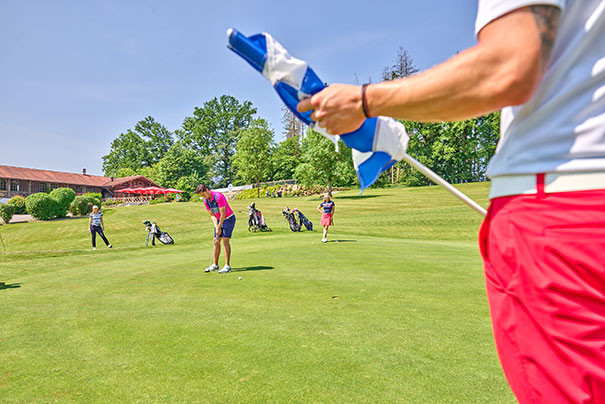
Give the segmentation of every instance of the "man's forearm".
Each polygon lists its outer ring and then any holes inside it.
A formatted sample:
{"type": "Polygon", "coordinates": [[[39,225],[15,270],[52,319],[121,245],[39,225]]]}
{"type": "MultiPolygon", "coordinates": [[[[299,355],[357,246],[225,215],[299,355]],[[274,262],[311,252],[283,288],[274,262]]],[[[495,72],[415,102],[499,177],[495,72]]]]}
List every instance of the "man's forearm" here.
{"type": "Polygon", "coordinates": [[[460,53],[449,60],[422,73],[405,79],[375,84],[366,88],[366,98],[371,116],[385,115],[401,119],[432,122],[462,120],[486,114],[510,105],[518,105],[528,101],[540,81],[550,54],[550,49],[545,49],[544,38],[551,34],[558,20],[558,9],[551,7],[534,7],[521,9],[504,16],[485,27],[479,35],[479,44],[460,53]],[[541,24],[536,14],[545,9],[550,11],[551,27],[541,24]]]}
{"type": "MultiPolygon", "coordinates": [[[[449,60],[420,74],[398,80],[366,86],[366,110],[370,116],[384,115],[407,120],[430,122],[462,120],[478,116],[512,105],[518,105],[528,101],[539,84],[546,68],[558,22],[559,9],[549,6],[533,6],[516,10],[491,22],[479,32],[479,44],[460,53],[449,60]]],[[[313,110],[310,118],[333,135],[351,132],[359,128],[365,119],[362,107],[362,89],[358,86],[335,84],[298,103],[298,111],[303,112],[313,110]]]]}

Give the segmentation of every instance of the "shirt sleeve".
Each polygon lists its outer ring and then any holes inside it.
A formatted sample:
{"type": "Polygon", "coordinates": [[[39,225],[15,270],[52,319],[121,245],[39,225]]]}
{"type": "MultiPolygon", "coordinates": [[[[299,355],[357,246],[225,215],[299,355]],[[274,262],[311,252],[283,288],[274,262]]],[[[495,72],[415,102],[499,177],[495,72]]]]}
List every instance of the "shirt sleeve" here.
{"type": "Polygon", "coordinates": [[[215,199],[219,208],[225,207],[227,206],[227,202],[226,198],[223,194],[219,193],[215,194],[215,199]]]}
{"type": "Polygon", "coordinates": [[[478,0],[478,7],[477,16],[475,24],[475,35],[477,37],[482,28],[483,28],[491,22],[496,19],[519,8],[535,5],[548,5],[557,7],[563,10],[565,7],[567,0],[478,0]]]}
{"type": "Polygon", "coordinates": [[[204,199],[203,202],[205,207],[208,212],[210,209],[209,207],[206,199],[204,199]]]}

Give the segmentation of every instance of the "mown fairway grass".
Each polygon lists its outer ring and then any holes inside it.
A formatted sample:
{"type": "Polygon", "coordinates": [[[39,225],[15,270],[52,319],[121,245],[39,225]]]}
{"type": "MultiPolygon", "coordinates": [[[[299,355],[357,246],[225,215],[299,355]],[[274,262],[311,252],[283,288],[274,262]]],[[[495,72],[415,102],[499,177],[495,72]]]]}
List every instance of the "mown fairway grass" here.
{"type": "MultiPolygon", "coordinates": [[[[86,218],[2,226],[0,231],[9,252],[0,256],[0,403],[513,403],[495,354],[483,283],[482,266],[475,240],[481,217],[436,186],[426,188],[369,190],[360,199],[355,191],[336,194],[336,225],[328,238],[341,242],[320,243],[318,197],[256,200],[274,232],[250,235],[247,230],[247,201],[232,201],[238,220],[233,241],[233,274],[202,273],[209,262],[212,232],[209,218],[199,202],[118,208],[105,210],[106,233],[115,248],[91,251],[86,218]],[[287,228],[280,210],[287,206],[300,208],[316,225],[317,231],[295,234],[287,228]],[[174,237],[176,245],[145,248],[144,219],[154,220],[174,237]]],[[[487,184],[466,184],[459,188],[486,206],[487,184]]]]}

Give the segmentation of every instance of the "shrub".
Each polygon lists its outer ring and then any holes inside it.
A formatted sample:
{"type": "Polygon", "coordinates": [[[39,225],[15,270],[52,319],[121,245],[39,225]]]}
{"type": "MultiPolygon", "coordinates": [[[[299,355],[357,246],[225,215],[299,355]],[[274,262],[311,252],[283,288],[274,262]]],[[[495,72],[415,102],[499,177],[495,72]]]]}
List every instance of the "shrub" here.
{"type": "Polygon", "coordinates": [[[90,214],[92,211],[92,206],[95,205],[101,207],[101,204],[95,196],[90,194],[83,194],[85,195],[78,196],[73,200],[70,206],[70,212],[74,215],[84,216],[90,214]]]}
{"type": "Polygon", "coordinates": [[[26,206],[27,212],[35,218],[41,220],[48,220],[57,217],[60,211],[57,201],[45,193],[34,193],[36,194],[29,195],[26,199],[26,206]]]}
{"type": "Polygon", "coordinates": [[[70,208],[71,203],[75,199],[76,195],[75,191],[70,188],[59,188],[52,190],[49,196],[54,199],[57,203],[57,217],[65,217],[70,208]]]}
{"type": "Polygon", "coordinates": [[[150,201],[149,202],[150,205],[163,203],[168,202],[163,196],[160,196],[153,199],[150,201]]]}
{"type": "Polygon", "coordinates": [[[102,203],[102,197],[101,193],[86,193],[82,195],[90,198],[93,205],[98,205],[96,206],[101,207],[102,203]]]}
{"type": "Polygon", "coordinates": [[[7,224],[9,223],[15,213],[16,209],[15,205],[11,204],[3,204],[1,205],[0,206],[0,218],[7,224]]]}
{"type": "Polygon", "coordinates": [[[8,204],[13,205],[15,209],[14,214],[26,214],[25,197],[18,195],[16,195],[11,198],[8,202],[8,204]]]}

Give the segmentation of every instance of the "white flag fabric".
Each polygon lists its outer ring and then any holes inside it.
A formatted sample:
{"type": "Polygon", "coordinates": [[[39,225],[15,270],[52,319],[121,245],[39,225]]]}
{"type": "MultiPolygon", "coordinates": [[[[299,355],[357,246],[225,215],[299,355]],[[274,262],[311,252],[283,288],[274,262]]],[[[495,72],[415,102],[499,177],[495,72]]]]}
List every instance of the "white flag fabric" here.
{"type": "MultiPolygon", "coordinates": [[[[297,111],[296,106],[302,100],[324,89],[324,84],[306,62],[291,56],[287,50],[269,34],[263,33],[247,37],[235,30],[228,30],[229,48],[239,55],[269,80],[286,106],[303,122],[335,143],[337,147],[339,137],[326,134],[324,129],[310,119],[311,112],[301,113],[297,111]]],[[[374,183],[380,174],[405,157],[409,138],[403,124],[391,118],[385,117],[368,118],[358,130],[340,136],[344,143],[353,149],[353,160],[362,191],[374,183]]]]}

